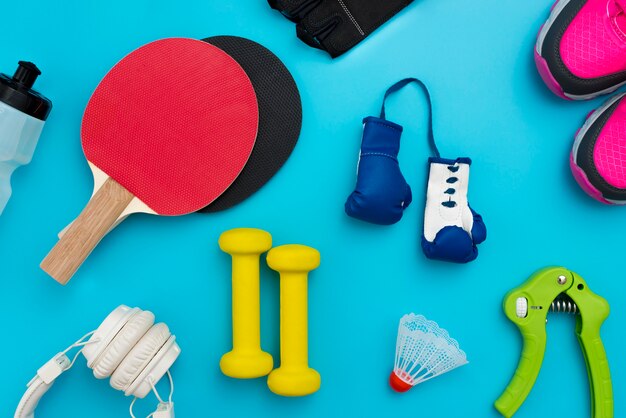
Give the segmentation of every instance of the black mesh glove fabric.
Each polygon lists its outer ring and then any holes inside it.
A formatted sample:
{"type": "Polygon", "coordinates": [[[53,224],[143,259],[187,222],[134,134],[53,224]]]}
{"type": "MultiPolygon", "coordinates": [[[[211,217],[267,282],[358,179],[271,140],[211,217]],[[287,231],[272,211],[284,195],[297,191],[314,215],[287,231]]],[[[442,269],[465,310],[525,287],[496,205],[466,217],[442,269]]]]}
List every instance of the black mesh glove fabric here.
{"type": "Polygon", "coordinates": [[[396,14],[410,4],[414,0],[268,0],[271,7],[279,11],[288,18],[297,23],[297,36],[310,46],[325,50],[334,58],[341,55],[356,45],[396,14]]]}

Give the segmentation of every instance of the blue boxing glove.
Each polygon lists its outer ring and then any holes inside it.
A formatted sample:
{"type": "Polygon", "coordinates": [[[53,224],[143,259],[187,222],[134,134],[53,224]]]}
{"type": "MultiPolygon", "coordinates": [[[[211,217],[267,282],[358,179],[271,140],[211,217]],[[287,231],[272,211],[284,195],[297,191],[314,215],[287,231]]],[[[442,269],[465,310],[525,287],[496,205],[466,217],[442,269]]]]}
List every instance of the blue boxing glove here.
{"type": "Polygon", "coordinates": [[[434,157],[429,159],[430,171],[429,175],[422,242],[422,248],[427,258],[460,263],[466,263],[476,259],[478,252],[477,245],[486,240],[486,229],[481,216],[471,209],[467,200],[467,195],[471,160],[467,158],[459,158],[455,160],[434,157]]]}
{"type": "Polygon", "coordinates": [[[356,187],[345,203],[345,211],[350,216],[365,221],[377,224],[388,225],[398,222],[401,218],[404,210],[408,207],[412,200],[411,190],[400,170],[397,158],[400,145],[400,140],[403,128],[399,125],[381,118],[373,117],[368,117],[363,120],[364,129],[357,173],[357,182],[356,187]]]}

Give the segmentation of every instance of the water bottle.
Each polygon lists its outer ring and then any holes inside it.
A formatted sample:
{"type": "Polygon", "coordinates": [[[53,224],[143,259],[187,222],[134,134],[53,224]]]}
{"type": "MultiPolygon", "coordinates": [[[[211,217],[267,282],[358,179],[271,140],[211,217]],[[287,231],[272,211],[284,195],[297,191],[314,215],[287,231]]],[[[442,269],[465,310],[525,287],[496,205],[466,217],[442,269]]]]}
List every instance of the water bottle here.
{"type": "Polygon", "coordinates": [[[20,61],[18,68],[12,78],[0,73],[0,215],[1,215],[11,195],[11,187],[10,178],[15,169],[30,162],[43,127],[52,107],[51,101],[32,89],[35,81],[41,72],[33,63],[20,61]]]}

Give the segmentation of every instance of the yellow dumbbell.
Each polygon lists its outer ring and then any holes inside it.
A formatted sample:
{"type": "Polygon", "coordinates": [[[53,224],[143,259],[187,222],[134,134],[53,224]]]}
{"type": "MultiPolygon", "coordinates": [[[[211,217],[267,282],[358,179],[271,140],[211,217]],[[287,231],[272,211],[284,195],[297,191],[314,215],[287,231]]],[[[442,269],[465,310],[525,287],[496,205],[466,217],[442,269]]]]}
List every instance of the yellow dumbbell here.
{"type": "Polygon", "coordinates": [[[321,380],[320,374],[308,366],[307,284],[308,272],[318,267],[320,263],[320,255],[318,251],[310,247],[299,245],[284,245],[271,249],[267,256],[267,262],[270,267],[280,273],[280,326],[281,366],[271,372],[268,378],[268,385],[271,391],[281,396],[304,396],[315,392],[320,388],[321,380]]]}
{"type": "Polygon", "coordinates": [[[269,353],[262,351],[260,341],[260,270],[259,263],[260,255],[270,249],[272,244],[272,239],[269,233],[258,229],[248,228],[240,228],[224,232],[219,239],[219,245],[222,250],[232,256],[232,311],[233,333],[233,350],[221,356],[220,367],[225,375],[235,378],[254,378],[267,375],[273,369],[273,359],[269,353]]]}

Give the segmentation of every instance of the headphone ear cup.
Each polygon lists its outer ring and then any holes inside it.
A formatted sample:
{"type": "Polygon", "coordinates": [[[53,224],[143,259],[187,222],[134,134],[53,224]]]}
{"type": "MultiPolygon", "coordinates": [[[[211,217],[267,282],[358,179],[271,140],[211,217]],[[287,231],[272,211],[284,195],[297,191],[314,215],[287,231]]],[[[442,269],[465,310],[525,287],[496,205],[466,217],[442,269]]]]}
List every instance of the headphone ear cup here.
{"type": "Polygon", "coordinates": [[[141,311],[134,315],[124,326],[106,348],[102,352],[92,367],[94,376],[99,379],[103,379],[109,377],[116,369],[125,357],[154,324],[155,318],[153,313],[148,311],[141,311]]]}
{"type": "Polygon", "coordinates": [[[137,343],[120,363],[116,370],[111,374],[110,385],[115,389],[125,391],[129,387],[168,340],[171,334],[166,324],[162,323],[158,323],[150,328],[150,329],[137,343]]]}
{"type": "Polygon", "coordinates": [[[137,308],[131,308],[125,305],[120,305],[108,315],[98,327],[89,340],[87,345],[84,346],[82,352],[87,361],[87,366],[92,368],[99,358],[101,354],[129,320],[141,310],[137,308]]]}
{"type": "Polygon", "coordinates": [[[176,337],[172,335],[130,386],[125,391],[125,396],[134,396],[138,398],[143,398],[151,392],[154,384],[155,386],[169,370],[182,351],[176,342],[176,337]]]}

